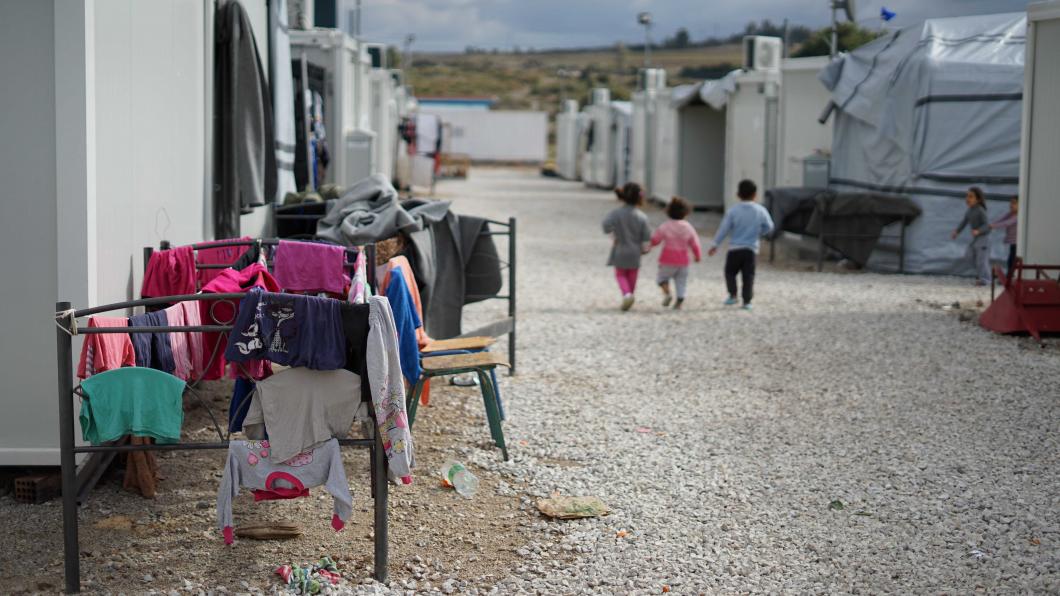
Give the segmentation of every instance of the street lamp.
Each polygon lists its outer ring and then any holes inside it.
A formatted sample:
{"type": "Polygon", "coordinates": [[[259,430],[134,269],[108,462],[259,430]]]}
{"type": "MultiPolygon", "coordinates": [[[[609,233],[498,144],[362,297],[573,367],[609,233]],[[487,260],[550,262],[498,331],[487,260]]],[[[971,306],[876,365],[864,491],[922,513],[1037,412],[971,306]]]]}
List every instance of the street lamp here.
{"type": "Polygon", "coordinates": [[[852,22],[856,22],[856,9],[854,0],[830,0],[830,6],[832,13],[831,41],[830,56],[834,58],[838,52],[838,11],[843,10],[848,21],[852,22]]]}
{"type": "Polygon", "coordinates": [[[650,68],[651,64],[651,38],[650,33],[652,22],[652,16],[650,12],[640,12],[637,16],[637,23],[645,27],[644,64],[644,68],[650,68]]]}
{"type": "Polygon", "coordinates": [[[410,73],[413,65],[412,62],[413,58],[411,49],[412,45],[415,40],[415,34],[408,34],[404,40],[404,60],[405,64],[402,65],[403,69],[410,73]]]}

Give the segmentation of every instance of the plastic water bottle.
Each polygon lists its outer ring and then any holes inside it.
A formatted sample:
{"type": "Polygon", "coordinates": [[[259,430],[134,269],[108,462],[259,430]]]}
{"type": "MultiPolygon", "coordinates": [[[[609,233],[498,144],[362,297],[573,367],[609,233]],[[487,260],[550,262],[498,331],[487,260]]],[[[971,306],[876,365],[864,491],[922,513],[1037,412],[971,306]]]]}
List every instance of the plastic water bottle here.
{"type": "Polygon", "coordinates": [[[479,483],[478,478],[472,473],[460,462],[450,459],[443,464],[439,471],[441,476],[446,482],[454,487],[457,493],[466,498],[472,498],[476,493],[479,483]]]}

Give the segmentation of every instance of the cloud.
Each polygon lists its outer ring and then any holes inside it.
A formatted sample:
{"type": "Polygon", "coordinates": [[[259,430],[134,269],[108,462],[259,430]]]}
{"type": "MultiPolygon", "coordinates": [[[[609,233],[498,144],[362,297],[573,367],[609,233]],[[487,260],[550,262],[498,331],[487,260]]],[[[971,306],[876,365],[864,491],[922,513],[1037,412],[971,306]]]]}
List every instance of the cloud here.
{"type": "MultiPolygon", "coordinates": [[[[687,27],[693,39],[728,35],[742,30],[747,22],[768,19],[778,24],[786,18],[793,24],[822,27],[829,23],[828,0],[742,0],[735,2],[716,0],[363,0],[363,32],[367,39],[399,45],[408,33],[416,36],[415,48],[419,51],[459,51],[468,46],[508,49],[517,46],[524,48],[575,47],[611,45],[617,41],[638,42],[643,39],[643,30],[635,21],[636,13],[646,10],[652,12],[654,20],[653,35],[656,42],[671,35],[680,27],[687,27]]],[[[927,18],[1026,10],[1027,0],[857,0],[857,19],[865,26],[879,27],[878,12],[883,5],[899,15],[890,25],[902,27],[927,18]]],[[[355,0],[339,0],[351,8],[355,0]]]]}

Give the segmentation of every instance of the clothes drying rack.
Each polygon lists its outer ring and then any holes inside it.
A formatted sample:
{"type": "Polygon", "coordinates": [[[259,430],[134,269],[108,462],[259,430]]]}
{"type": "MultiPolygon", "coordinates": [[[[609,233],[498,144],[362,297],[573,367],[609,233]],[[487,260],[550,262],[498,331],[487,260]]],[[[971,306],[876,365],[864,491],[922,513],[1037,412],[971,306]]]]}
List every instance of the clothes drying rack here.
{"type": "MultiPolygon", "coordinates": [[[[214,419],[218,440],[210,442],[182,442],[170,444],[129,445],[125,444],[77,445],[75,441],[74,395],[86,398],[74,384],[72,336],[105,333],[222,332],[229,332],[233,329],[232,320],[222,324],[189,326],[127,327],[79,327],[77,319],[106,312],[121,311],[137,307],[153,307],[191,301],[224,301],[234,306],[246,293],[201,293],[195,294],[137,299],[82,309],[73,309],[70,302],[57,302],[55,318],[56,329],[63,529],[65,593],[80,592],[80,556],[78,511],[79,499],[76,457],[80,454],[113,454],[139,451],[227,450],[232,432],[223,433],[214,419]]],[[[386,582],[388,562],[388,468],[383,447],[374,425],[367,425],[369,437],[357,439],[338,439],[339,444],[346,447],[360,447],[369,449],[371,494],[374,504],[374,577],[381,582],[386,582]]],[[[203,404],[195,389],[201,378],[187,385],[186,392],[203,404]]],[[[369,285],[374,285],[374,270],[370,266],[367,271],[369,285]]],[[[366,257],[374,258],[374,246],[366,249],[366,257]]],[[[368,405],[369,416],[374,420],[374,412],[370,401],[368,405]]],[[[219,352],[216,348],[209,361],[217,357],[219,352]]]]}
{"type": "Polygon", "coordinates": [[[478,336],[499,337],[508,334],[508,343],[509,375],[514,375],[516,371],[516,218],[512,217],[505,222],[496,220],[486,219],[489,224],[500,226],[504,230],[484,232],[485,235],[508,237],[508,253],[507,260],[499,260],[500,269],[507,269],[508,275],[508,281],[507,294],[487,295],[469,295],[464,298],[479,300],[505,300],[509,303],[507,317],[481,327],[469,332],[462,333],[460,337],[473,337],[478,336]]]}

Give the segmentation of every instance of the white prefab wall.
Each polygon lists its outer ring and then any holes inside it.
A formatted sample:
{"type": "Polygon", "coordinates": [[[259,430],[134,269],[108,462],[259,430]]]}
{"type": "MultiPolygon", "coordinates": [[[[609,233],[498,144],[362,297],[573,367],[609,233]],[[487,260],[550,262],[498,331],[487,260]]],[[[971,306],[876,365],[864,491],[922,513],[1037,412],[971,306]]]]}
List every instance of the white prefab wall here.
{"type": "Polygon", "coordinates": [[[95,20],[96,48],[96,154],[97,176],[98,300],[104,304],[138,297],[143,268],[142,247],[156,246],[163,238],[177,245],[201,241],[209,236],[206,228],[213,215],[204,181],[209,177],[206,82],[212,75],[212,65],[207,69],[206,43],[212,44],[212,14],[206,15],[201,0],[168,0],[164,2],[143,2],[136,0],[97,0],[95,20]]]}
{"type": "Polygon", "coordinates": [[[735,90],[732,94],[726,107],[726,144],[724,197],[726,209],[736,203],[736,186],[742,179],[753,180],[760,189],[760,194],[764,192],[765,158],[766,103],[765,86],[767,76],[756,73],[750,73],[737,79],[735,90]]]}
{"type": "Polygon", "coordinates": [[[647,103],[650,99],[644,91],[634,93],[632,100],[632,125],[630,143],[630,180],[639,184],[645,189],[646,196],[650,196],[651,187],[648,183],[647,168],[649,133],[647,103]]]}
{"type": "Polygon", "coordinates": [[[664,89],[659,91],[655,99],[655,114],[654,149],[653,154],[654,166],[652,176],[651,198],[661,201],[668,201],[677,191],[678,155],[678,113],[671,103],[672,89],[664,89]]]}
{"type": "Polygon", "coordinates": [[[828,64],[828,57],[785,59],[781,72],[782,78],[779,101],[779,132],[777,158],[777,187],[803,186],[803,158],[817,154],[829,154],[831,150],[833,117],[822,125],[817,120],[831,99],[830,93],[817,78],[818,72],[828,64]]]}
{"type": "Polygon", "coordinates": [[[1060,25],[1060,2],[1052,2],[1034,6],[1028,13],[1030,34],[1026,63],[1026,78],[1023,108],[1023,136],[1022,140],[1019,239],[1018,252],[1027,264],[1060,265],[1060,235],[1056,230],[1060,219],[1060,121],[1056,112],[1060,99],[1060,25]]]}
{"type": "Polygon", "coordinates": [[[558,113],[556,117],[556,166],[559,176],[568,180],[575,180],[578,174],[577,161],[578,152],[579,132],[578,114],[575,106],[574,111],[566,111],[558,113]]]}
{"type": "Polygon", "coordinates": [[[449,125],[450,133],[448,148],[451,153],[468,155],[472,160],[491,161],[508,161],[542,163],[547,159],[547,138],[548,114],[542,111],[478,111],[432,107],[421,109],[421,112],[435,114],[449,125]]]}
{"type": "Polygon", "coordinates": [[[55,366],[56,348],[53,314],[57,293],[56,98],[54,3],[24,0],[0,3],[0,75],[6,83],[0,86],[0,147],[0,180],[4,180],[0,210],[0,273],[4,281],[4,307],[0,312],[0,322],[5,338],[0,344],[0,400],[5,414],[0,418],[0,465],[34,465],[58,463],[58,427],[55,366]]]}

